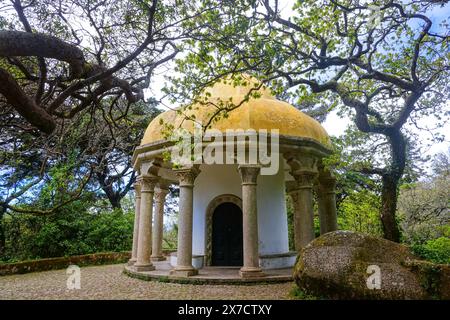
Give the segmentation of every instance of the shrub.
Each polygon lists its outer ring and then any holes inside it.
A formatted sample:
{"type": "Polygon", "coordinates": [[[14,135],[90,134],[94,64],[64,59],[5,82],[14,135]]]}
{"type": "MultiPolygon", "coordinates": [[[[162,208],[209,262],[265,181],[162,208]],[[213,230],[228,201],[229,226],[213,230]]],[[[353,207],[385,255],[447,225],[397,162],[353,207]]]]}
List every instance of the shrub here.
{"type": "Polygon", "coordinates": [[[83,201],[76,201],[50,216],[37,216],[22,214],[14,214],[4,219],[6,242],[5,251],[0,260],[7,261],[17,261],[33,259],[69,256],[103,252],[131,251],[134,213],[124,213],[120,210],[105,210],[95,213],[89,211],[83,201]]]}
{"type": "Polygon", "coordinates": [[[84,241],[94,252],[109,251],[124,251],[131,250],[132,242],[133,226],[134,214],[128,213],[123,214],[120,210],[116,210],[111,213],[102,213],[98,215],[93,219],[90,227],[85,237],[84,241]]]}
{"type": "Polygon", "coordinates": [[[418,255],[423,258],[430,261],[437,263],[450,264],[450,238],[445,236],[435,239],[429,240],[423,244],[416,244],[412,246],[413,251],[418,255]]]}
{"type": "Polygon", "coordinates": [[[290,296],[292,299],[299,300],[318,300],[319,298],[315,296],[308,294],[303,291],[302,291],[295,283],[290,292],[290,296]]]}
{"type": "Polygon", "coordinates": [[[369,190],[361,190],[359,191],[355,191],[349,194],[340,204],[338,212],[338,223],[339,229],[346,230],[355,231],[378,236],[383,236],[381,222],[379,216],[380,200],[378,196],[369,190]]]}

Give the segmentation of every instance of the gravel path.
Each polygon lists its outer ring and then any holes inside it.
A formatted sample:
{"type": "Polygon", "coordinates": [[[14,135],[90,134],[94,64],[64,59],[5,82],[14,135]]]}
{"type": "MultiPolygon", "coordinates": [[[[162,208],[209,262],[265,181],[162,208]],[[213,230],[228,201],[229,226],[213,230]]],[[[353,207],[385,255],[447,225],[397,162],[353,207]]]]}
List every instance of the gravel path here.
{"type": "Polygon", "coordinates": [[[64,270],[59,270],[0,277],[0,299],[124,299],[187,299],[289,299],[289,293],[293,286],[292,282],[279,284],[244,286],[220,285],[193,285],[150,282],[130,278],[122,273],[124,264],[86,267],[81,268],[81,290],[68,290],[66,286],[67,276],[64,270]]]}

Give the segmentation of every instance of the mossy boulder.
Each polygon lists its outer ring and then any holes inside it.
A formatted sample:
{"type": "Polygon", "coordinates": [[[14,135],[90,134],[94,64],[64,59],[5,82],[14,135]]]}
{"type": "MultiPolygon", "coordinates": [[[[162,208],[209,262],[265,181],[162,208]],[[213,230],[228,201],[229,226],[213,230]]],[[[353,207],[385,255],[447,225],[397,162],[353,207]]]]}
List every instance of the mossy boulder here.
{"type": "Polygon", "coordinates": [[[347,231],[336,231],[322,235],[303,248],[298,258],[294,272],[294,278],[300,290],[315,296],[333,299],[450,299],[450,266],[430,263],[418,260],[406,246],[383,239],[365,234],[347,231]],[[379,271],[379,276],[379,282],[376,278],[379,271]]]}

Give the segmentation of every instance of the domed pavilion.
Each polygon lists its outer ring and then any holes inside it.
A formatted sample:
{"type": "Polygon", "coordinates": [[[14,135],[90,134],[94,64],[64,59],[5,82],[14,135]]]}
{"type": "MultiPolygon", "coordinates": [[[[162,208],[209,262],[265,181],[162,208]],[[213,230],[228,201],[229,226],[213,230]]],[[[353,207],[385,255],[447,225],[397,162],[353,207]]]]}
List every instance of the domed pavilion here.
{"type": "Polygon", "coordinates": [[[331,153],[330,139],[323,127],[316,121],[289,104],[278,100],[254,78],[245,75],[238,86],[231,81],[222,80],[206,90],[206,98],[188,108],[163,112],[150,123],[139,146],[133,154],[133,165],[139,176],[135,185],[136,205],[132,255],[127,268],[137,273],[144,273],[155,270],[156,261],[165,260],[162,251],[164,204],[170,184],[179,185],[178,250],[169,257],[171,277],[190,277],[202,272],[202,268],[211,266],[234,267],[237,276],[243,278],[263,277],[273,269],[291,268],[295,262],[297,252],[314,238],[314,200],[317,204],[321,234],[337,229],[335,197],[335,178],[322,166],[322,159],[331,153]],[[209,123],[207,130],[201,133],[209,144],[201,144],[200,150],[204,158],[196,158],[191,162],[176,163],[173,157],[166,156],[176,148],[176,143],[167,137],[167,127],[194,134],[198,123],[209,123]],[[292,197],[294,208],[293,224],[294,228],[295,252],[289,252],[286,193],[292,197]],[[211,122],[220,101],[232,101],[234,107],[211,122]],[[213,158],[220,161],[205,160],[205,152],[213,158]],[[256,96],[248,98],[251,91],[257,92],[256,96]],[[224,150],[222,154],[218,152],[220,148],[224,150]]]}

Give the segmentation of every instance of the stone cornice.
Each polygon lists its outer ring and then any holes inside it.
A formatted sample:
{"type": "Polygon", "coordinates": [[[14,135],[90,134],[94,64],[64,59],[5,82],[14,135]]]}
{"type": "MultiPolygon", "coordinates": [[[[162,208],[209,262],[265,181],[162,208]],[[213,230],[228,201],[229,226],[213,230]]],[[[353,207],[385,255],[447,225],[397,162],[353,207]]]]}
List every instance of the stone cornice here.
{"type": "MultiPolygon", "coordinates": [[[[279,149],[280,153],[285,154],[289,153],[292,154],[303,154],[307,153],[320,158],[333,153],[331,148],[320,143],[315,140],[308,138],[296,137],[285,135],[279,135],[279,149]]],[[[136,171],[139,170],[141,163],[157,158],[161,158],[164,152],[170,152],[173,142],[165,140],[161,140],[145,145],[136,147],[133,153],[132,160],[133,166],[136,171]]],[[[169,167],[172,165],[168,162],[163,165],[169,167]]],[[[224,144],[226,143],[224,138],[224,144]]]]}

